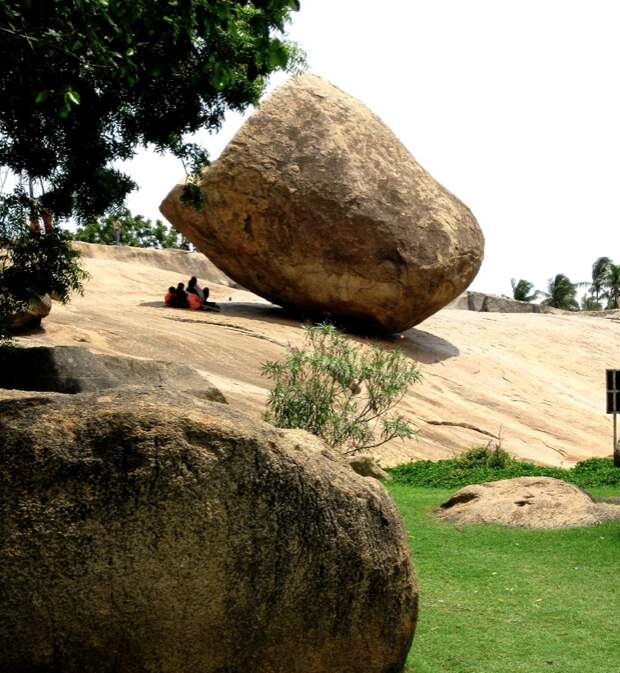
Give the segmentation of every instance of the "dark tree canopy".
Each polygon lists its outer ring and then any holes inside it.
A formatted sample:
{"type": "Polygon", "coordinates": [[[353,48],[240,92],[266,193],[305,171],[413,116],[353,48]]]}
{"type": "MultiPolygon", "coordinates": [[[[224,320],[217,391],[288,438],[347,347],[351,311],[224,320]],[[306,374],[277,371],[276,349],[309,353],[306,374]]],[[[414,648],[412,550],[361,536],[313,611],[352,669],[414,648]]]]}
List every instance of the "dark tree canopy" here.
{"type": "Polygon", "coordinates": [[[513,297],[515,300],[527,302],[532,302],[536,300],[539,294],[538,290],[534,290],[534,287],[532,283],[524,279],[512,279],[511,282],[513,293],[513,297]]]}
{"type": "Polygon", "coordinates": [[[218,130],[227,109],[242,111],[259,100],[268,74],[296,63],[297,50],[280,36],[292,10],[298,9],[298,0],[58,0],[51,2],[20,0],[0,3],[0,165],[44,183],[41,205],[58,216],[94,217],[121,203],[133,185],[130,179],[112,167],[111,162],[130,158],[138,145],[150,145],[181,157],[192,172],[207,162],[204,150],[186,143],[183,137],[200,129],[218,130]]]}
{"type": "Polygon", "coordinates": [[[566,275],[562,274],[558,274],[548,282],[548,291],[541,293],[546,297],[542,303],[555,308],[574,311],[579,310],[579,304],[576,298],[578,287],[578,283],[572,283],[566,275]]]}
{"type": "MultiPolygon", "coordinates": [[[[30,298],[49,292],[66,302],[71,291],[79,289],[83,277],[65,233],[53,225],[60,218],[74,217],[83,224],[110,211],[118,212],[134,183],[113,166],[117,161],[129,159],[141,145],[172,153],[182,160],[190,178],[208,161],[204,150],[187,142],[187,135],[200,129],[219,130],[226,109],[241,111],[258,101],[270,72],[302,65],[303,59],[295,46],[284,39],[283,31],[291,12],[299,8],[298,0],[56,0],[52,2],[18,0],[0,3],[0,340],[10,332],[13,314],[27,305],[30,298]]],[[[186,196],[196,196],[197,188],[190,179],[186,196]]]]}

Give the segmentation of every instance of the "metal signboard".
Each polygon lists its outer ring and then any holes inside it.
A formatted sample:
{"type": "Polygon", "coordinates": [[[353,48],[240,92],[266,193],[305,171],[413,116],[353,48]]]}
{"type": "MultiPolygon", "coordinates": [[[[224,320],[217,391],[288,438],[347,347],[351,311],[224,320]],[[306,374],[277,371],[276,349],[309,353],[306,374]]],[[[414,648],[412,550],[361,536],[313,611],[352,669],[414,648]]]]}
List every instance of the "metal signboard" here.
{"type": "Polygon", "coordinates": [[[609,414],[620,413],[620,370],[612,369],[606,369],[607,412],[609,414]]]}
{"type": "Polygon", "coordinates": [[[617,416],[620,411],[620,370],[614,369],[606,369],[606,410],[608,414],[613,414],[613,454],[614,464],[620,468],[620,446],[617,437],[617,416]]]}

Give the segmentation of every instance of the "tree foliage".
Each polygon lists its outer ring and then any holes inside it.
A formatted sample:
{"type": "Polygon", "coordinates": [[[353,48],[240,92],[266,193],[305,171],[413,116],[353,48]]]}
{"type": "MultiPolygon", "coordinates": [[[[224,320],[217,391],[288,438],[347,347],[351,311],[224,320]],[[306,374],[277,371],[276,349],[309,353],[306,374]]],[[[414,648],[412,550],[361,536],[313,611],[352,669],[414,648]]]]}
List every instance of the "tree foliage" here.
{"type": "Polygon", "coordinates": [[[79,290],[86,275],[77,264],[77,254],[69,245],[69,235],[58,228],[53,228],[46,233],[22,225],[30,215],[29,198],[19,190],[15,192],[0,200],[0,341],[10,337],[13,316],[26,308],[31,298],[50,293],[59,301],[67,302],[72,291],[79,290]]]}
{"type": "Polygon", "coordinates": [[[539,291],[535,290],[533,284],[524,279],[512,279],[511,282],[513,293],[513,298],[518,301],[531,302],[535,301],[539,294],[539,291]]]}
{"type": "Polygon", "coordinates": [[[262,373],[276,383],[268,398],[266,419],[278,427],[289,428],[302,428],[323,438],[329,446],[342,449],[344,453],[351,453],[378,446],[392,439],[413,437],[416,431],[402,416],[389,414],[406,393],[410,385],[420,380],[420,372],[400,351],[371,347],[359,347],[329,324],[306,328],[306,340],[303,348],[290,348],[283,361],[271,361],[263,364],[262,373]]]}
{"type": "Polygon", "coordinates": [[[612,259],[608,257],[599,257],[594,263],[592,267],[592,281],[589,288],[589,293],[582,298],[582,310],[603,310],[603,301],[607,310],[620,308],[620,265],[614,263],[612,259]]]}
{"type": "Polygon", "coordinates": [[[599,257],[594,263],[592,267],[592,274],[591,293],[598,302],[605,283],[605,279],[610,265],[612,264],[612,260],[608,257],[599,257]]]}
{"type": "Polygon", "coordinates": [[[3,252],[3,294],[17,292],[0,303],[0,332],[7,333],[12,311],[27,291],[39,294],[54,288],[60,298],[79,285],[81,276],[65,236],[55,230],[37,234],[41,218],[50,222],[74,216],[82,224],[120,207],[134,184],[114,163],[131,158],[140,145],[179,156],[190,178],[186,196],[195,200],[199,191],[192,180],[208,161],[206,151],[188,141],[187,136],[199,130],[218,131],[227,109],[242,111],[258,101],[270,72],[302,66],[301,52],[284,38],[284,29],[292,11],[299,8],[297,0],[57,0],[53,2],[14,1],[0,3],[0,245],[3,252]],[[15,190],[7,193],[3,191],[6,174],[15,176],[15,190]],[[31,282],[31,270],[39,263],[36,282],[31,282]]]}
{"type": "Polygon", "coordinates": [[[281,36],[291,11],[299,6],[295,0],[61,0],[45,3],[22,0],[0,4],[0,165],[46,183],[39,202],[57,216],[97,217],[112,206],[121,206],[134,183],[111,164],[131,157],[139,145],[150,145],[161,151],[169,151],[184,161],[191,173],[207,162],[206,151],[185,141],[185,136],[201,129],[218,130],[227,109],[242,111],[258,101],[270,72],[292,66],[299,60],[294,47],[281,36]]]}
{"type": "Polygon", "coordinates": [[[587,293],[582,296],[581,301],[581,311],[599,311],[603,308],[601,303],[594,295],[587,293]]]}
{"type": "Polygon", "coordinates": [[[129,210],[125,209],[119,213],[87,221],[79,225],[74,236],[74,240],[100,244],[111,245],[115,243],[114,230],[115,220],[120,227],[121,244],[129,246],[151,248],[178,248],[183,242],[183,237],[175,230],[160,220],[153,221],[140,215],[133,215],[129,210]]]}
{"type": "Polygon", "coordinates": [[[574,311],[579,309],[579,305],[576,299],[578,284],[571,282],[568,277],[563,274],[557,274],[555,277],[549,280],[547,292],[543,292],[546,298],[541,303],[556,308],[574,311]]]}
{"type": "Polygon", "coordinates": [[[601,296],[607,300],[607,309],[616,309],[620,308],[620,264],[615,264],[610,261],[606,268],[602,281],[602,286],[603,290],[601,296]]]}

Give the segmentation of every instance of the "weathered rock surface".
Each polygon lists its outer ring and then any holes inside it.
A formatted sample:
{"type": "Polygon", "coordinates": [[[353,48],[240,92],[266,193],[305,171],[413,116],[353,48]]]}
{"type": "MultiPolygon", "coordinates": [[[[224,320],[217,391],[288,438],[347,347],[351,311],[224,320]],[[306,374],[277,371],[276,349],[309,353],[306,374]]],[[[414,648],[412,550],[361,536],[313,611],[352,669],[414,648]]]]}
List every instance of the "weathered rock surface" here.
{"type": "Polygon", "coordinates": [[[42,297],[34,297],[29,301],[26,309],[14,315],[12,326],[12,330],[16,333],[20,333],[24,331],[39,327],[43,318],[47,317],[51,311],[52,305],[52,298],[47,294],[42,297]]]}
{"type": "Polygon", "coordinates": [[[366,477],[371,477],[376,479],[388,481],[392,479],[391,475],[381,468],[374,456],[366,454],[360,454],[349,457],[347,461],[353,470],[355,472],[361,476],[366,477]]]}
{"type": "Polygon", "coordinates": [[[201,187],[205,203],[201,212],[181,204],[182,185],[177,185],[162,203],[161,212],[232,279],[272,302],[311,314],[329,314],[365,329],[398,332],[422,321],[456,298],[471,282],[481,265],[484,244],[482,233],[470,210],[438,183],[416,161],[382,121],[358,101],[317,76],[305,75],[289,80],[258,108],[214,163],[202,174],[201,187]]]}
{"type": "Polygon", "coordinates": [[[275,430],[223,405],[199,401],[189,396],[113,388],[100,394],[61,395],[56,393],[0,402],[0,670],[4,673],[48,672],[77,673],[327,673],[395,673],[400,671],[410,645],[416,618],[417,595],[405,535],[395,506],[379,482],[357,476],[338,456],[297,443],[298,434],[275,430]]]}
{"type": "Polygon", "coordinates": [[[147,266],[178,272],[180,276],[179,280],[185,282],[192,276],[196,276],[200,280],[200,284],[216,283],[220,285],[231,287],[239,287],[236,283],[229,278],[208,259],[202,253],[176,249],[160,249],[131,247],[125,245],[117,246],[103,245],[77,241],[73,241],[71,246],[79,252],[82,259],[105,259],[120,260],[134,265],[147,266]]]}
{"type": "Polygon", "coordinates": [[[434,513],[440,518],[449,520],[459,524],[499,524],[513,527],[536,528],[560,528],[592,525],[611,518],[620,518],[620,506],[607,503],[596,503],[590,495],[573,485],[557,479],[545,477],[522,477],[469,486],[462,488],[440,506],[434,513]]]}
{"type": "MultiPolygon", "coordinates": [[[[501,314],[443,310],[398,339],[399,347],[424,369],[424,383],[413,387],[398,410],[421,431],[416,439],[390,442],[372,451],[385,467],[419,459],[451,458],[470,447],[488,441],[491,435],[472,430],[472,426],[497,436],[501,427],[505,450],[517,458],[549,465],[564,466],[589,457],[610,456],[611,418],[605,415],[605,386],[600,374],[617,359],[620,316],[588,317],[577,311],[555,315],[501,314]]],[[[160,269],[156,258],[152,267],[114,260],[109,251],[123,246],[92,246],[103,255],[82,260],[90,276],[83,296],[75,296],[68,305],[56,304],[46,323],[45,333],[15,339],[23,345],[84,344],[98,352],[176,362],[195,367],[224,394],[231,404],[260,420],[269,391],[269,382],[261,374],[260,363],[281,358],[287,347],[303,345],[304,333],[297,321],[249,292],[216,285],[211,287],[212,297],[222,306],[221,314],[175,311],[163,307],[161,291],[180,279],[177,273],[160,269]]]]}
{"type": "Polygon", "coordinates": [[[0,348],[0,388],[37,391],[45,391],[72,394],[83,392],[93,392],[124,386],[158,386],[167,389],[180,389],[212,401],[227,402],[222,394],[192,367],[175,363],[99,354],[95,354],[83,347],[73,346],[40,347],[25,348],[0,348]]]}
{"type": "Polygon", "coordinates": [[[521,301],[516,300],[506,296],[489,294],[473,291],[467,291],[458,297],[446,307],[450,309],[497,313],[529,313],[564,314],[569,312],[554,308],[549,306],[521,301]]]}

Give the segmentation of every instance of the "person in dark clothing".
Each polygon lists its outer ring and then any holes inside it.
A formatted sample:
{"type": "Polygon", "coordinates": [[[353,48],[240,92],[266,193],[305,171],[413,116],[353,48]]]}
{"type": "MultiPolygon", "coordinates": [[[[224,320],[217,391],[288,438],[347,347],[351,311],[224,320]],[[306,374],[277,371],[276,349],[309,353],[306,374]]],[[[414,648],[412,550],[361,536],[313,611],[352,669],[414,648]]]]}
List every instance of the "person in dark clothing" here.
{"type": "Polygon", "coordinates": [[[209,295],[209,289],[205,287],[206,288],[201,288],[198,284],[196,277],[191,277],[188,283],[187,291],[198,295],[201,300],[206,303],[209,295]]]}
{"type": "Polygon", "coordinates": [[[206,310],[220,311],[220,307],[217,303],[208,301],[208,299],[210,292],[208,287],[200,288],[196,277],[191,277],[188,283],[187,291],[197,295],[203,303],[203,309],[206,310]]]}
{"type": "Polygon", "coordinates": [[[202,289],[198,285],[197,278],[193,276],[189,280],[187,286],[187,292],[189,293],[196,294],[202,300],[204,299],[202,289]]]}
{"type": "Polygon", "coordinates": [[[186,292],[184,283],[180,282],[177,286],[175,294],[175,301],[174,306],[181,308],[189,308],[189,305],[186,292]]]}

